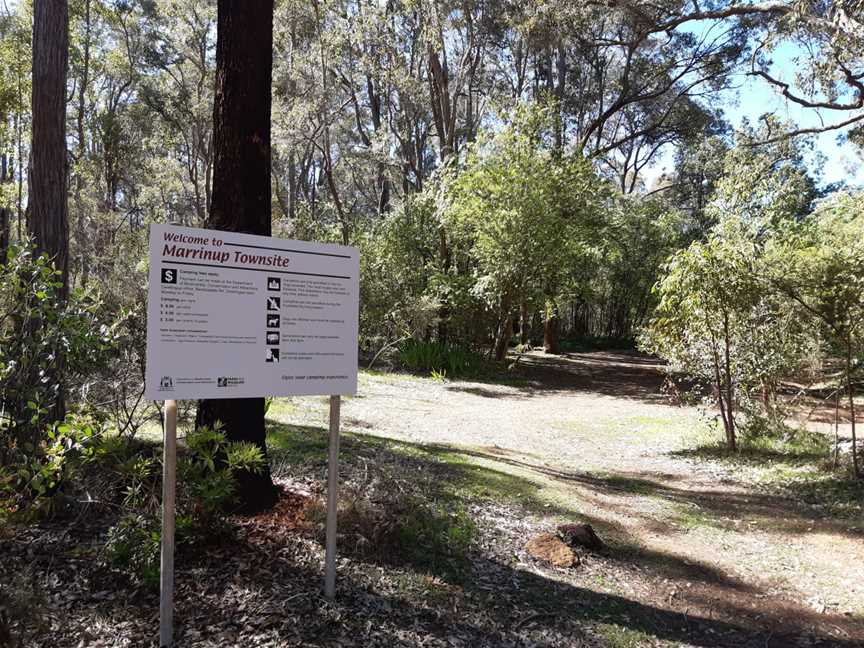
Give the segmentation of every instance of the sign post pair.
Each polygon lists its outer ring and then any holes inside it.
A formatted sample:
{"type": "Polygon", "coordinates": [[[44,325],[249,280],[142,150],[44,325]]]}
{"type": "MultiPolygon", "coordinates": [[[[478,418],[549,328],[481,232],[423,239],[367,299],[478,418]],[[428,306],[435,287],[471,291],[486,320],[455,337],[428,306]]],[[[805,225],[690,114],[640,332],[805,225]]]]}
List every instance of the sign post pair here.
{"type": "Polygon", "coordinates": [[[330,408],[325,575],[325,595],[331,598],[335,595],[336,522],[340,404],[340,395],[357,393],[357,348],[359,301],[359,252],[350,247],[153,224],[150,233],[150,256],[145,397],[165,403],[160,620],[160,647],[173,645],[174,527],[177,409],[176,400],[301,395],[330,395],[330,408]]]}

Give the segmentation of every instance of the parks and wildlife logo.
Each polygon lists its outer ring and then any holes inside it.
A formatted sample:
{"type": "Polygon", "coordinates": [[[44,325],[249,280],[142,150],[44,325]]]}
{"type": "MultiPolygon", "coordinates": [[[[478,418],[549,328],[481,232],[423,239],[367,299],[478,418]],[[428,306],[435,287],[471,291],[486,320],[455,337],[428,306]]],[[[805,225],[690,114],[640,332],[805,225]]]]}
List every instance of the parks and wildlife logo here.
{"type": "Polygon", "coordinates": [[[222,388],[233,387],[231,386],[241,385],[245,383],[245,378],[241,377],[235,377],[221,376],[217,378],[217,387],[222,388]]]}

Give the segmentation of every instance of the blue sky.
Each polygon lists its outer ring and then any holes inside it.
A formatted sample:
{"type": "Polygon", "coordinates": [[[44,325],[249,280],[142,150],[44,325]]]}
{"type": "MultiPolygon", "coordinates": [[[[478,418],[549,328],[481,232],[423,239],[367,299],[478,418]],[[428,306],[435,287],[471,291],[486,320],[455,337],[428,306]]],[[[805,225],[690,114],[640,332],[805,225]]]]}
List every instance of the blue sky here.
{"type": "MultiPolygon", "coordinates": [[[[782,119],[792,121],[800,127],[818,127],[848,119],[851,115],[845,112],[808,109],[785,99],[766,82],[753,76],[740,79],[741,86],[736,95],[728,96],[729,107],[725,107],[727,118],[737,128],[745,118],[754,124],[763,113],[773,113],[782,119]]],[[[848,129],[830,131],[813,136],[815,148],[825,158],[820,160],[816,155],[810,156],[809,165],[815,170],[821,170],[823,184],[845,180],[850,185],[864,185],[864,171],[861,158],[856,156],[854,146],[837,141],[848,129]]],[[[788,58],[780,64],[775,64],[775,69],[785,80],[793,77],[793,63],[788,58]]]]}
{"type": "MultiPolygon", "coordinates": [[[[747,75],[742,71],[734,77],[733,89],[723,93],[721,99],[725,116],[734,128],[739,128],[745,119],[755,125],[763,114],[772,113],[803,128],[816,127],[843,121],[851,116],[848,112],[808,109],[784,98],[765,80],[747,75]]],[[[820,185],[844,181],[853,188],[864,188],[864,160],[856,155],[854,146],[838,141],[849,129],[833,130],[813,136],[814,152],[808,156],[808,165],[814,173],[820,176],[820,185]]],[[[771,69],[772,76],[785,82],[793,82],[798,63],[796,59],[805,53],[796,46],[787,42],[772,52],[773,65],[771,69]]],[[[669,149],[645,175],[646,186],[650,186],[661,173],[671,171],[673,150],[669,149]]],[[[690,27],[691,32],[701,35],[707,26],[690,27]]]]}

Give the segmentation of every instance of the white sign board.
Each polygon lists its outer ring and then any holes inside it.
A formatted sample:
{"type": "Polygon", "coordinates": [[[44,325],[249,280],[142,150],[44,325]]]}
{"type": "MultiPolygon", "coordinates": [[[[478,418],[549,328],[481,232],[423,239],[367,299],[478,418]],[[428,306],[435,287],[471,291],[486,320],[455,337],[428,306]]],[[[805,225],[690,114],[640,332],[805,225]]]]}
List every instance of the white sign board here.
{"type": "Polygon", "coordinates": [[[152,400],[277,396],[299,394],[355,394],[357,389],[357,351],[359,304],[359,255],[356,248],[165,225],[151,225],[145,397],[152,400]]]}

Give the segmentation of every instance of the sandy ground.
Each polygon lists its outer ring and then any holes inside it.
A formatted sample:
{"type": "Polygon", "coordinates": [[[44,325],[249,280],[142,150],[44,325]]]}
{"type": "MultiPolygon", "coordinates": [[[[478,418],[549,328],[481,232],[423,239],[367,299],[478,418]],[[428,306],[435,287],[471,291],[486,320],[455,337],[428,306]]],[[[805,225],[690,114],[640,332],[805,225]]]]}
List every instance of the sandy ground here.
{"type": "MultiPolygon", "coordinates": [[[[522,381],[512,385],[435,381],[395,375],[362,375],[359,394],[343,404],[343,425],[351,431],[424,444],[443,444],[457,448],[477,464],[532,480],[555,513],[533,519],[533,529],[569,518],[590,521],[606,537],[632,552],[639,577],[614,575],[608,588],[668,609],[725,617],[744,616],[765,622],[781,635],[790,619],[814,627],[834,627],[826,633],[843,638],[857,637],[864,608],[864,539],[860,520],[833,519],[787,495],[768,488],[717,461],[698,460],[676,452],[705,440],[708,428],[696,408],[671,405],[661,392],[663,377],[657,362],[634,354],[601,352],[549,358],[535,352],[519,362],[522,381]]],[[[321,422],[324,403],[308,401],[290,418],[321,422]]],[[[580,585],[597,587],[597,573],[582,576],[580,585]]]]}

